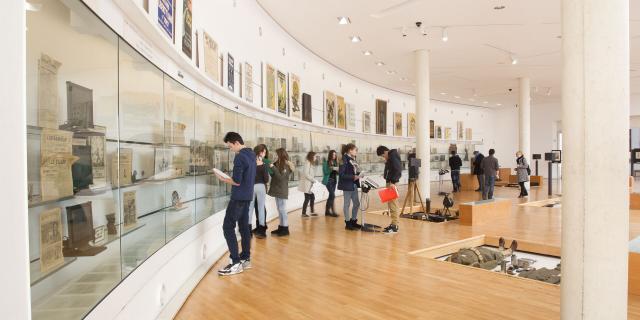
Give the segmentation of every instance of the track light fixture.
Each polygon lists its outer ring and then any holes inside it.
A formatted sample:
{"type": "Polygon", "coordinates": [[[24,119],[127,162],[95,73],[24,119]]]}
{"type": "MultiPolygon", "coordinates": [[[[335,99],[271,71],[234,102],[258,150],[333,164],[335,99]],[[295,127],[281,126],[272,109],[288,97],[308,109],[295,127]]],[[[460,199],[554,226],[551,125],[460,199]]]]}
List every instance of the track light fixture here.
{"type": "Polygon", "coordinates": [[[350,37],[351,42],[356,43],[361,42],[362,40],[359,36],[355,35],[350,37]]]}
{"type": "Polygon", "coordinates": [[[446,27],[445,27],[443,28],[442,29],[442,38],[441,38],[443,42],[447,42],[448,40],[448,35],[446,27]]]}
{"type": "Polygon", "coordinates": [[[407,30],[406,26],[403,26],[402,29],[402,36],[405,37],[407,36],[407,30]]]}
{"type": "Polygon", "coordinates": [[[338,23],[341,25],[346,25],[351,23],[349,18],[344,16],[336,18],[338,19],[338,23]]]}
{"type": "Polygon", "coordinates": [[[519,61],[518,60],[516,56],[512,53],[510,54],[511,64],[514,65],[518,64],[519,61]]]}

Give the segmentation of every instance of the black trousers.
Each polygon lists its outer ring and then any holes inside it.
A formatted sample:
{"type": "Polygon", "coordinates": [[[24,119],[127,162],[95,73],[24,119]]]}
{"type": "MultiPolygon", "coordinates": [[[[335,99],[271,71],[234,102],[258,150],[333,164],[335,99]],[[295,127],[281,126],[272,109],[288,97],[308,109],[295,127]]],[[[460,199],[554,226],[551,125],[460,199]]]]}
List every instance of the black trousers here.
{"type": "Polygon", "coordinates": [[[314,209],[315,195],[312,193],[305,193],[304,196],[305,198],[303,203],[302,214],[306,214],[308,204],[309,206],[310,204],[310,212],[313,213],[314,213],[314,209]]]}
{"type": "Polygon", "coordinates": [[[526,188],[526,182],[519,182],[520,190],[520,196],[528,196],[528,192],[526,188]]]}

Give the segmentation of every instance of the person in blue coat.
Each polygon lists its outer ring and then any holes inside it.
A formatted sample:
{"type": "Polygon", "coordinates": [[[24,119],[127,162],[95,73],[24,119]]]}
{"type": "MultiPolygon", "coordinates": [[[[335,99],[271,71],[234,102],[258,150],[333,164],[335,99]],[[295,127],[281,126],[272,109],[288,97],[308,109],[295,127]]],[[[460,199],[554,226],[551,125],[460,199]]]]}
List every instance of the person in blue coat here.
{"type": "Polygon", "coordinates": [[[345,220],[345,230],[357,230],[361,228],[361,225],[357,223],[358,210],[360,205],[358,191],[359,186],[360,188],[360,171],[357,163],[355,159],[357,152],[357,148],[354,144],[350,143],[343,147],[342,165],[339,168],[339,174],[338,189],[343,191],[344,204],[343,209],[345,220]],[[349,216],[349,208],[352,203],[351,214],[349,216]]]}

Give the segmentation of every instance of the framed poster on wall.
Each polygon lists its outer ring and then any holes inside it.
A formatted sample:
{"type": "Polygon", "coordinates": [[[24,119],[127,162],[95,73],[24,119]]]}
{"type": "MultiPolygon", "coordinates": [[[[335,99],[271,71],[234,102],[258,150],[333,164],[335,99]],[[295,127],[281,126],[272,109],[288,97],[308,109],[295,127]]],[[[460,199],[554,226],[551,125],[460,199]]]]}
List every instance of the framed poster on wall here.
{"type": "Polygon", "coordinates": [[[182,46],[182,50],[191,60],[192,56],[192,0],[183,0],[183,25],[182,46]]]}
{"type": "Polygon", "coordinates": [[[158,0],[158,9],[157,13],[158,17],[158,23],[164,32],[173,42],[174,38],[174,0],[158,0]]]}
{"type": "Polygon", "coordinates": [[[303,93],[302,96],[302,120],[308,122],[312,122],[312,114],[311,99],[311,95],[307,94],[308,93],[303,93]]]}
{"type": "Polygon", "coordinates": [[[434,120],[431,120],[429,121],[430,125],[430,129],[429,134],[431,139],[434,139],[436,137],[435,132],[435,124],[434,120]]]}
{"type": "Polygon", "coordinates": [[[276,72],[275,68],[271,65],[267,63],[265,65],[264,78],[264,82],[265,82],[263,86],[265,101],[264,105],[267,109],[276,110],[276,72]]]}
{"type": "Polygon", "coordinates": [[[253,70],[252,65],[247,62],[244,63],[243,75],[244,79],[243,80],[244,91],[243,94],[245,99],[249,102],[253,102],[253,70]]]}
{"type": "Polygon", "coordinates": [[[289,83],[290,110],[290,116],[297,119],[302,119],[301,97],[300,78],[296,74],[290,73],[289,77],[290,85],[289,83]]]}
{"type": "Polygon", "coordinates": [[[219,48],[217,42],[207,33],[203,31],[204,45],[204,70],[206,75],[215,82],[218,83],[220,82],[220,77],[219,68],[220,70],[219,61],[219,48]]]}
{"type": "Polygon", "coordinates": [[[335,94],[329,91],[324,91],[324,110],[325,118],[324,122],[325,126],[332,127],[336,127],[336,109],[337,99],[335,94]]]}
{"type": "Polygon", "coordinates": [[[402,118],[402,113],[396,112],[393,113],[394,119],[394,136],[402,136],[403,134],[402,118]]]}
{"type": "Polygon", "coordinates": [[[371,113],[366,111],[363,111],[363,133],[370,133],[371,131],[371,113]]]}
{"type": "Polygon", "coordinates": [[[457,121],[457,140],[464,140],[464,132],[463,121],[457,121]]]}
{"type": "Polygon", "coordinates": [[[287,115],[288,113],[288,109],[287,86],[287,75],[281,71],[277,71],[277,76],[278,84],[277,82],[278,93],[277,97],[278,107],[278,112],[287,115]]]}
{"type": "Polygon", "coordinates": [[[235,69],[234,57],[229,53],[227,55],[227,87],[231,92],[235,92],[235,73],[234,75],[235,69]]]}
{"type": "Polygon", "coordinates": [[[347,130],[355,131],[356,129],[355,109],[355,106],[352,104],[347,104],[347,130]]]}
{"type": "Polygon", "coordinates": [[[409,137],[415,137],[416,135],[416,117],[415,113],[407,113],[407,124],[408,132],[407,130],[408,136],[409,137]]]}
{"type": "Polygon", "coordinates": [[[376,133],[379,134],[387,134],[387,101],[385,100],[376,99],[376,133]]]}
{"type": "Polygon", "coordinates": [[[346,104],[343,96],[337,96],[337,128],[344,129],[346,129],[346,104]]]}

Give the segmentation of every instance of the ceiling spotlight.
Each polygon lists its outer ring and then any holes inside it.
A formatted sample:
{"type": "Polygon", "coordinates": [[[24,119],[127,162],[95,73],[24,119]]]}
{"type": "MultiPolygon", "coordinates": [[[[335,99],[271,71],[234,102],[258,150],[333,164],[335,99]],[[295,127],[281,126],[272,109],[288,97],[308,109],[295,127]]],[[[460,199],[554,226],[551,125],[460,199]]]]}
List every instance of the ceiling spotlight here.
{"type": "Polygon", "coordinates": [[[371,56],[372,54],[372,52],[368,50],[367,51],[363,51],[363,54],[366,56],[371,56]]]}
{"type": "Polygon", "coordinates": [[[447,95],[447,93],[446,92],[442,92],[439,94],[443,95],[447,95]]]}
{"type": "Polygon", "coordinates": [[[378,66],[384,66],[385,65],[384,62],[380,61],[377,61],[376,64],[378,66]]]}
{"type": "Polygon", "coordinates": [[[396,71],[390,70],[389,71],[388,69],[387,74],[390,75],[396,74],[396,71]]]}
{"type": "Polygon", "coordinates": [[[549,96],[551,95],[551,87],[549,87],[546,92],[546,95],[549,96]]]}
{"type": "Polygon", "coordinates": [[[454,96],[454,98],[459,99],[461,97],[459,96],[454,96]]]}
{"type": "Polygon", "coordinates": [[[443,42],[447,42],[448,40],[448,35],[447,30],[448,29],[444,28],[442,30],[442,38],[441,38],[443,42]]]}
{"type": "Polygon", "coordinates": [[[405,37],[407,36],[407,29],[404,25],[402,28],[402,36],[405,37]]]}
{"type": "Polygon", "coordinates": [[[421,26],[420,28],[419,26],[420,31],[423,36],[427,36],[426,26],[425,28],[425,26],[421,26]]]}
{"type": "Polygon", "coordinates": [[[348,17],[344,17],[344,16],[342,17],[338,17],[337,20],[338,18],[338,23],[341,25],[346,25],[351,23],[350,19],[348,17]]]}
{"type": "Polygon", "coordinates": [[[500,6],[496,6],[492,9],[497,10],[502,10],[506,8],[506,6],[502,5],[498,5],[500,6]]]}
{"type": "Polygon", "coordinates": [[[502,104],[501,103],[497,103],[496,106],[502,106],[502,104]]]}
{"type": "Polygon", "coordinates": [[[358,36],[351,36],[350,38],[351,42],[356,43],[360,42],[362,41],[360,37],[358,36]]]}
{"type": "Polygon", "coordinates": [[[518,60],[516,56],[514,54],[510,54],[511,64],[514,65],[518,64],[518,60]]]}

